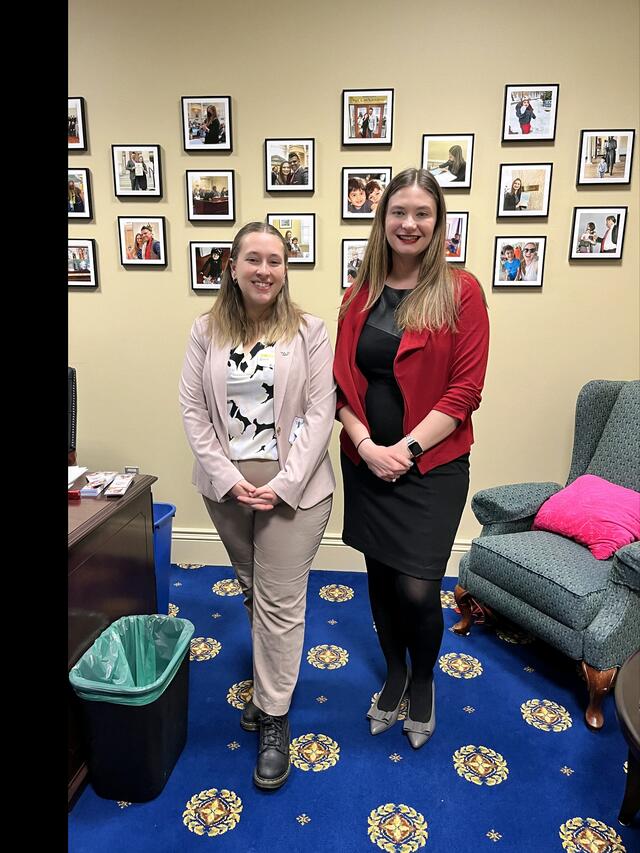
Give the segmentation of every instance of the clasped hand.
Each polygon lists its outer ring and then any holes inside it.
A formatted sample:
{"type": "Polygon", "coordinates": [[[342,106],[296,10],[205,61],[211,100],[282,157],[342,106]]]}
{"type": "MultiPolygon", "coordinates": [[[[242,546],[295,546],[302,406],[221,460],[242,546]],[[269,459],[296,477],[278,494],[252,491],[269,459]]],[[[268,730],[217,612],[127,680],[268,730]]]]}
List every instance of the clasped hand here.
{"type": "Polygon", "coordinates": [[[256,487],[245,480],[241,480],[229,490],[229,494],[239,503],[245,505],[254,510],[261,511],[271,511],[280,501],[278,495],[267,485],[256,487]]]}
{"type": "Polygon", "coordinates": [[[375,475],[388,482],[394,481],[409,470],[413,463],[413,459],[406,443],[402,440],[391,446],[376,445],[373,441],[367,441],[362,444],[359,450],[360,456],[375,475]]]}

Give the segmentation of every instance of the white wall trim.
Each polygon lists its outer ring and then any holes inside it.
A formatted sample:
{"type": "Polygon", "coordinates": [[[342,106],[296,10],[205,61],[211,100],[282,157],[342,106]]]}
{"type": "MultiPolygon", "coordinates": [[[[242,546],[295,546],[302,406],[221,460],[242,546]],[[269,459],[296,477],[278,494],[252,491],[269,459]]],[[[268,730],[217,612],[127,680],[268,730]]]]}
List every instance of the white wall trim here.
{"type": "MultiPolygon", "coordinates": [[[[189,528],[174,528],[172,530],[172,541],[171,558],[173,563],[202,563],[208,565],[229,565],[229,558],[218,533],[211,529],[189,528]]],[[[328,534],[323,537],[313,565],[314,569],[338,571],[365,571],[364,561],[361,554],[345,544],[338,535],[328,534]]],[[[459,562],[463,554],[470,549],[471,539],[456,539],[453,546],[451,557],[447,566],[446,575],[457,577],[459,562]]]]}

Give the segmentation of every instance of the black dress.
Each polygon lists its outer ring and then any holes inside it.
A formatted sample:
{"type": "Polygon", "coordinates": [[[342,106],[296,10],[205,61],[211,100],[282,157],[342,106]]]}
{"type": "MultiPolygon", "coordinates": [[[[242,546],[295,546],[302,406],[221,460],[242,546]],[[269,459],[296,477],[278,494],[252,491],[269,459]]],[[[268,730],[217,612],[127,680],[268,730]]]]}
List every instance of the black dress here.
{"type": "MultiPolygon", "coordinates": [[[[348,545],[405,574],[424,579],[439,580],[444,574],[466,499],[469,485],[469,453],[465,454],[422,475],[415,464],[393,484],[374,475],[363,461],[356,465],[342,452],[341,463],[344,485],[344,524],[342,539],[348,545]]],[[[399,441],[405,434],[403,426],[404,406],[402,394],[393,374],[393,364],[402,336],[395,323],[394,310],[410,290],[398,290],[385,286],[381,297],[371,310],[359,339],[355,361],[369,383],[365,399],[365,410],[374,443],[388,446],[399,441]]]]}

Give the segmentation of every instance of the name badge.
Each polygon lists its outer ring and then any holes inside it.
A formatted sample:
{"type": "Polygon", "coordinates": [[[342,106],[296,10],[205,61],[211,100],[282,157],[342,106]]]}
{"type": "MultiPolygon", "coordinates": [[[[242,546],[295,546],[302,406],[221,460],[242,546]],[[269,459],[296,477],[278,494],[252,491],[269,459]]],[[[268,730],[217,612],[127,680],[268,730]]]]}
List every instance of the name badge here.
{"type": "Polygon", "coordinates": [[[304,419],[300,417],[295,417],[294,419],[289,437],[289,443],[293,444],[300,434],[304,423],[304,419]]]}
{"type": "Polygon", "coordinates": [[[257,364],[262,367],[274,367],[274,360],[275,362],[274,352],[271,350],[263,350],[258,353],[257,358],[257,364]]]}

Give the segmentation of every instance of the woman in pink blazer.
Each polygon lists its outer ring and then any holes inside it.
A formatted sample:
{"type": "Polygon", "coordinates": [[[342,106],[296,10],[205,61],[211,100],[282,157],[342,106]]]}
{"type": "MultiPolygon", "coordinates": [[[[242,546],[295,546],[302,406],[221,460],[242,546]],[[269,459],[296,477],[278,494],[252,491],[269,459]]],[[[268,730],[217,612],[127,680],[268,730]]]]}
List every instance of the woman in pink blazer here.
{"type": "Polygon", "coordinates": [[[290,299],[287,275],[287,249],[282,235],[270,225],[257,221],[243,226],[233,242],[229,263],[222,276],[220,292],[212,309],[193,323],[179,386],[179,398],[187,437],[195,458],[193,480],[228,552],[243,593],[251,627],[253,659],[253,697],[242,713],[240,724],[246,730],[260,730],[257,764],[253,776],[256,786],[272,790],[284,784],[289,773],[289,707],[298,676],[303,643],[308,574],[329,518],[335,481],[328,453],[336,405],[335,385],[332,374],[332,353],[325,325],[320,319],[304,313],[290,299]]]}

